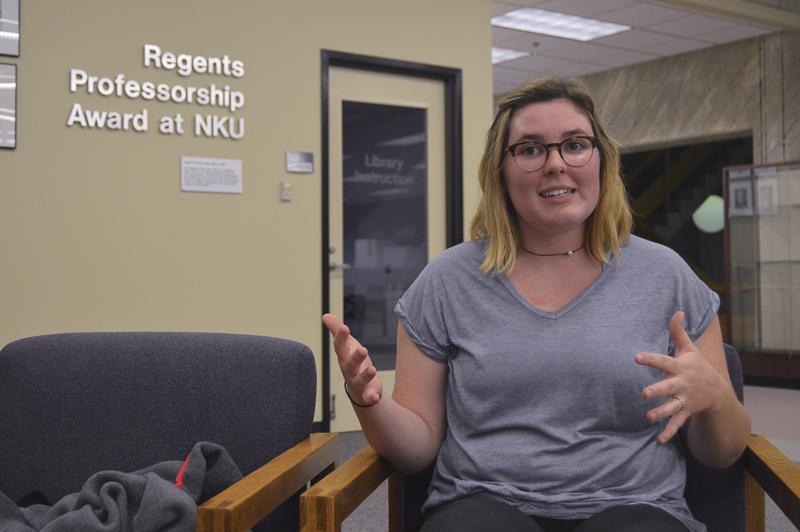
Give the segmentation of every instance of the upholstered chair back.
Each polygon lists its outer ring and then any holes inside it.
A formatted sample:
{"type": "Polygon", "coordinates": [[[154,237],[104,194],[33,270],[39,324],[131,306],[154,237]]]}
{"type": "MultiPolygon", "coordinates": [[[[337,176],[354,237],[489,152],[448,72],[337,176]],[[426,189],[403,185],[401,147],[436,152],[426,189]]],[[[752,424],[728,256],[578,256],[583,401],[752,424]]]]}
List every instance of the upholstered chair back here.
{"type": "MultiPolygon", "coordinates": [[[[210,441],[224,446],[245,475],[309,435],[314,415],[316,382],[314,357],[306,346],[286,339],[236,334],[137,332],[129,333],[79,333],[38,336],[11,342],[0,353],[0,490],[15,502],[37,490],[51,503],[80,488],[93,473],[104,470],[133,471],[166,460],[183,460],[197,441],[210,441]]],[[[297,501],[295,497],[269,518],[269,530],[297,530],[297,501]]]]}

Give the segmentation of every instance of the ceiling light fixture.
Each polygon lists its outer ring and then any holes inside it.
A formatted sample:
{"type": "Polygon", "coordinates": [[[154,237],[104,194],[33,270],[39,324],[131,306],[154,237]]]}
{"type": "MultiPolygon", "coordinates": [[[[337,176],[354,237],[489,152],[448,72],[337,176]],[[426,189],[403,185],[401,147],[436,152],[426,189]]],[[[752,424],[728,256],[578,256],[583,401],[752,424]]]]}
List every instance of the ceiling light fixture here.
{"type": "Polygon", "coordinates": [[[504,62],[523,57],[529,56],[530,53],[518,50],[504,48],[494,47],[492,49],[492,64],[496,64],[504,62]]]}
{"type": "Polygon", "coordinates": [[[521,8],[499,16],[492,17],[491,22],[493,26],[548,35],[582,41],[587,41],[629,30],[629,26],[556,12],[532,8],[521,8]]]}

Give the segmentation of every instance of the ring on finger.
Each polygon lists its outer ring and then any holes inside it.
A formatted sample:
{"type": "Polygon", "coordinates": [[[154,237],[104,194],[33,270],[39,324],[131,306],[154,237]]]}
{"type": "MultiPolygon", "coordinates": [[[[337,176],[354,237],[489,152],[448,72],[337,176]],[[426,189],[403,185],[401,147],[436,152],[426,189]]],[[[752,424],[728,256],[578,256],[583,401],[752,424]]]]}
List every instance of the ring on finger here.
{"type": "Polygon", "coordinates": [[[686,403],[685,402],[679,395],[676,394],[671,396],[674,399],[678,401],[679,405],[679,411],[683,411],[686,407],[686,403]]]}

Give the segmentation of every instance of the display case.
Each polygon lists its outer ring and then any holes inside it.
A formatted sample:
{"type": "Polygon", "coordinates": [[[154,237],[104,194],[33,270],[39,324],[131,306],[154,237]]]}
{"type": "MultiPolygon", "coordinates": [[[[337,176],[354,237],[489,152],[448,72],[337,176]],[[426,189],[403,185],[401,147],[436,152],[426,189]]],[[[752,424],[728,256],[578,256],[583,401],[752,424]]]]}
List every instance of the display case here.
{"type": "Polygon", "coordinates": [[[776,164],[728,167],[723,170],[725,201],[726,280],[728,297],[728,341],[738,348],[742,355],[745,376],[751,382],[768,381],[800,388],[800,161],[776,164]]]}

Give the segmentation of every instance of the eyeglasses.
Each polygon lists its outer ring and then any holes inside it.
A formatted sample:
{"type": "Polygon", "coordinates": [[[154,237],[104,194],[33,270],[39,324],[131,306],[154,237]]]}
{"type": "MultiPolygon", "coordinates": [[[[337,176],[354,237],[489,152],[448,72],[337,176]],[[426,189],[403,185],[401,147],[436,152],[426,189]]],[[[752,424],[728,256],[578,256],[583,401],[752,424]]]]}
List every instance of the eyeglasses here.
{"type": "Polygon", "coordinates": [[[524,141],[511,145],[507,149],[520,169],[527,172],[535,172],[544,167],[552,148],[557,148],[564,163],[571,167],[580,167],[588,164],[593,155],[594,148],[598,146],[598,138],[585,136],[575,136],[558,143],[545,144],[532,141],[524,141]]]}

